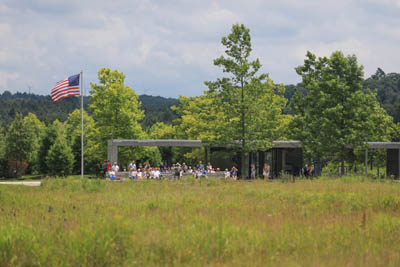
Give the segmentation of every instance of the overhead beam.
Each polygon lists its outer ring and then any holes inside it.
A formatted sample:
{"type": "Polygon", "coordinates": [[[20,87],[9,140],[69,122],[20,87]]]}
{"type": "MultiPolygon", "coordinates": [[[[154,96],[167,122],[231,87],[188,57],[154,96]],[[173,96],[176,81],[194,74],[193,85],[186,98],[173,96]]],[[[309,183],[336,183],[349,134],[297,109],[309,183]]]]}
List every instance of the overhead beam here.
{"type": "Polygon", "coordinates": [[[120,146],[155,146],[168,147],[172,146],[177,147],[201,147],[203,143],[199,140],[172,140],[164,139],[166,140],[159,139],[161,140],[112,140],[113,145],[120,146]]]}
{"type": "Polygon", "coordinates": [[[366,142],[369,148],[374,149],[400,149],[400,142],[366,142]]]}

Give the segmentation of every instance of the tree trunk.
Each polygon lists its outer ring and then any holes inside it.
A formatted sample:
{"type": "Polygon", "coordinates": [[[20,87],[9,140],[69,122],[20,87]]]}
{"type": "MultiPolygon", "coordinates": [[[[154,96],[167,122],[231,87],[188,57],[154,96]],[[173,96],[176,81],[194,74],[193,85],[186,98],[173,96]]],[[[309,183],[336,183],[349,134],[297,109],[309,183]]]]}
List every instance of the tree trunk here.
{"type": "Polygon", "coordinates": [[[247,175],[246,173],[245,166],[246,166],[245,161],[245,115],[244,96],[244,83],[242,78],[241,83],[241,119],[242,135],[242,139],[241,158],[241,178],[244,179],[245,179],[247,175]]]}
{"type": "Polygon", "coordinates": [[[344,159],[342,159],[341,166],[341,171],[340,176],[343,176],[344,174],[344,169],[345,165],[344,161],[345,163],[344,159]]]}
{"type": "Polygon", "coordinates": [[[247,177],[246,170],[245,171],[246,162],[245,164],[246,159],[245,154],[244,145],[245,141],[243,139],[242,143],[241,160],[241,178],[244,179],[247,177]]]}
{"type": "Polygon", "coordinates": [[[370,169],[372,172],[373,168],[373,157],[371,157],[370,164],[370,169]]]}

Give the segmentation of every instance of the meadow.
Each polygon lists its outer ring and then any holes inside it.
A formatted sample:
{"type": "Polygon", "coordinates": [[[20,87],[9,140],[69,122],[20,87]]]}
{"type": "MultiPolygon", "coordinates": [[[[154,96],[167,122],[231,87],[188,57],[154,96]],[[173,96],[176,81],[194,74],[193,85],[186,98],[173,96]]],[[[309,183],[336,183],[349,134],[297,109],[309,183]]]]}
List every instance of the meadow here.
{"type": "Polygon", "coordinates": [[[376,181],[360,177],[345,177],[339,179],[323,178],[311,181],[299,179],[295,182],[269,181],[226,181],[222,179],[169,181],[114,182],[73,178],[44,180],[41,187],[0,186],[0,266],[158,266],[173,265],[202,266],[206,265],[227,266],[398,266],[400,262],[400,183],[393,181],[376,181]]]}

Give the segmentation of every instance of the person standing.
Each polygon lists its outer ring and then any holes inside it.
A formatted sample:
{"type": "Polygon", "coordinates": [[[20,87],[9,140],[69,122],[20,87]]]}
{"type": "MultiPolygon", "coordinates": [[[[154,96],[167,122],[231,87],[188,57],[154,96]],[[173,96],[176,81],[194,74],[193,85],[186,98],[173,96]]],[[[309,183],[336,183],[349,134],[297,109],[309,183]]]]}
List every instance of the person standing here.
{"type": "Polygon", "coordinates": [[[154,179],[159,180],[160,180],[160,173],[159,169],[155,169],[154,174],[154,179]]]}
{"type": "Polygon", "coordinates": [[[133,160],[129,165],[128,168],[128,170],[136,169],[136,165],[133,160]]]}
{"type": "Polygon", "coordinates": [[[137,177],[137,170],[134,168],[130,170],[130,178],[131,180],[136,181],[137,177]]]}
{"type": "Polygon", "coordinates": [[[110,160],[107,160],[107,172],[109,172],[112,166],[110,160]]]}
{"type": "Polygon", "coordinates": [[[206,168],[208,173],[210,173],[212,169],[211,161],[210,163],[209,161],[206,168]]]}
{"type": "Polygon", "coordinates": [[[256,177],[256,170],[255,165],[253,162],[251,165],[250,175],[251,179],[255,179],[256,177]]]}
{"type": "Polygon", "coordinates": [[[107,168],[108,164],[106,160],[105,160],[102,165],[102,174],[104,178],[106,178],[107,170],[107,168]]]}
{"type": "Polygon", "coordinates": [[[309,172],[308,165],[306,164],[303,169],[303,173],[306,179],[308,178],[309,172]]]}
{"type": "Polygon", "coordinates": [[[202,170],[200,171],[204,170],[204,164],[203,166],[202,161],[199,161],[199,163],[196,168],[202,170]]]}
{"type": "Polygon", "coordinates": [[[268,179],[270,175],[270,167],[268,163],[264,163],[263,174],[264,180],[268,179]]]}
{"type": "Polygon", "coordinates": [[[315,173],[315,168],[313,163],[310,168],[309,173],[311,179],[314,177],[315,173]]]}
{"type": "Polygon", "coordinates": [[[159,166],[160,172],[163,173],[165,169],[165,167],[162,161],[159,166]]]}
{"type": "Polygon", "coordinates": [[[117,163],[118,162],[114,162],[113,167],[112,165],[112,169],[116,174],[119,170],[119,167],[117,163]]]}
{"type": "Polygon", "coordinates": [[[139,181],[143,180],[143,174],[142,169],[138,169],[137,174],[137,180],[139,181]]]}
{"type": "Polygon", "coordinates": [[[231,176],[233,180],[237,180],[238,169],[234,166],[233,166],[231,170],[231,176]]]}
{"type": "Polygon", "coordinates": [[[181,171],[181,167],[179,163],[178,162],[175,166],[174,171],[174,180],[175,178],[179,180],[181,171]]]}
{"type": "Polygon", "coordinates": [[[185,162],[183,162],[181,168],[182,172],[185,173],[186,173],[188,167],[187,166],[185,162]]]}
{"type": "Polygon", "coordinates": [[[193,170],[191,166],[190,165],[187,171],[188,174],[192,174],[193,172],[193,170]]]}

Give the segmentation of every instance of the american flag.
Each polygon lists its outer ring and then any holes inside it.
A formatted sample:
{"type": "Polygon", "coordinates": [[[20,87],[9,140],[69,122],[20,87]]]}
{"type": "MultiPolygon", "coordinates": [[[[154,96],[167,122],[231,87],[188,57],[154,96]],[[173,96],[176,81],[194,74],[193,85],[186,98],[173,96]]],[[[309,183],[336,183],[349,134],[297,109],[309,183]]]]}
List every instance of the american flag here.
{"type": "Polygon", "coordinates": [[[62,99],[71,96],[79,96],[80,94],[80,74],[76,74],[56,83],[52,89],[51,92],[51,97],[53,101],[57,102],[62,99]]]}

